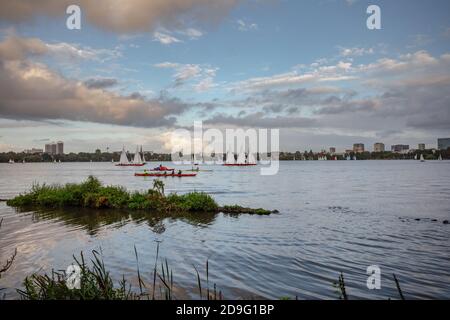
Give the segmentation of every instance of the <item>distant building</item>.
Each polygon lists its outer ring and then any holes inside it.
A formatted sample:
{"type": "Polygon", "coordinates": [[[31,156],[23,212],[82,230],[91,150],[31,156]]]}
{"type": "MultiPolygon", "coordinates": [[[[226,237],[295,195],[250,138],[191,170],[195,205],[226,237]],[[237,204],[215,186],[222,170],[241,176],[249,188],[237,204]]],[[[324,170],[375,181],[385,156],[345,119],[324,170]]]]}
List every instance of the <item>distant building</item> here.
{"type": "Polygon", "coordinates": [[[365,151],[365,147],[364,144],[360,143],[357,143],[353,145],[353,151],[356,153],[361,153],[365,151]]]}
{"type": "Polygon", "coordinates": [[[62,141],[58,141],[56,144],[56,154],[59,155],[63,155],[64,153],[64,143],[62,141]]]}
{"type": "Polygon", "coordinates": [[[54,144],[49,143],[51,144],[45,144],[45,153],[50,154],[52,154],[52,145],[54,144]]]}
{"type": "Polygon", "coordinates": [[[346,152],[344,153],[349,154],[353,152],[353,150],[348,149],[344,151],[346,152]]]}
{"type": "Polygon", "coordinates": [[[425,144],[421,143],[422,144],[418,144],[418,150],[423,151],[427,148],[426,147],[425,144]]]}
{"type": "Polygon", "coordinates": [[[64,153],[64,145],[62,141],[58,141],[57,143],[53,142],[48,144],[45,144],[45,153],[52,155],[63,155],[64,153]]]}
{"type": "Polygon", "coordinates": [[[23,151],[24,153],[29,154],[41,154],[43,153],[43,149],[31,148],[33,149],[27,149],[23,151]]]}
{"type": "Polygon", "coordinates": [[[441,150],[448,150],[446,149],[450,148],[450,138],[442,138],[438,139],[438,149],[441,150]]]}
{"type": "Polygon", "coordinates": [[[374,152],[385,152],[385,145],[382,143],[375,143],[374,146],[374,152]]]}
{"type": "Polygon", "coordinates": [[[336,152],[336,148],[334,147],[330,147],[329,152],[330,150],[330,154],[335,154],[336,152]]]}
{"type": "Polygon", "coordinates": [[[404,153],[408,152],[410,148],[409,149],[409,145],[392,145],[391,147],[391,151],[395,153],[404,153]]]}

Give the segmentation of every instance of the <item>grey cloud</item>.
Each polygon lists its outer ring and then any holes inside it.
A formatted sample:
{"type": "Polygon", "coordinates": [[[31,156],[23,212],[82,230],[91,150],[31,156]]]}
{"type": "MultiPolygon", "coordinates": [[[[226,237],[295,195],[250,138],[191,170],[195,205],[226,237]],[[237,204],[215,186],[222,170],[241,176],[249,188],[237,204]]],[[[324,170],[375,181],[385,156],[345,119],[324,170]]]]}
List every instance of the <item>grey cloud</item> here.
{"type": "Polygon", "coordinates": [[[313,127],[317,125],[317,120],[311,118],[293,117],[285,117],[281,116],[273,117],[265,117],[263,113],[259,112],[260,113],[255,113],[244,116],[237,117],[220,114],[216,115],[210,119],[206,120],[205,123],[207,124],[224,125],[228,125],[244,127],[269,128],[296,128],[313,127]]]}
{"type": "Polygon", "coordinates": [[[70,5],[76,4],[80,6],[84,17],[90,23],[102,29],[120,34],[153,31],[161,26],[172,29],[183,30],[192,25],[200,23],[211,24],[221,21],[240,1],[236,0],[150,0],[132,0],[122,1],[98,0],[94,1],[88,0],[42,0],[38,1],[32,0],[17,0],[13,1],[0,1],[0,20],[18,23],[32,20],[40,16],[65,16],[66,8],[70,5]]]}
{"type": "Polygon", "coordinates": [[[112,87],[118,84],[118,80],[113,78],[93,78],[85,81],[84,83],[88,88],[93,89],[104,89],[112,87]]]}
{"type": "Polygon", "coordinates": [[[139,95],[124,96],[111,92],[93,89],[86,84],[65,78],[42,64],[37,64],[23,58],[29,55],[42,52],[35,48],[41,48],[39,39],[17,39],[13,41],[6,40],[0,43],[0,116],[4,118],[26,120],[62,120],[83,121],[121,125],[143,127],[173,126],[177,122],[175,117],[191,107],[177,99],[162,95],[157,99],[148,100],[139,95]]]}

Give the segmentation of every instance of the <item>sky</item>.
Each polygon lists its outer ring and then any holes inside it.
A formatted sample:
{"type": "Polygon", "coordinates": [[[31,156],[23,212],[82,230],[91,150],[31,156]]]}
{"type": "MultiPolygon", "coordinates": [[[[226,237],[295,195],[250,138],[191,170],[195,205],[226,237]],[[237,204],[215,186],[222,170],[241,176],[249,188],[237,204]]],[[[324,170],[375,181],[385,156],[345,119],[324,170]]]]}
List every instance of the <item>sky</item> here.
{"type": "Polygon", "coordinates": [[[66,152],[105,150],[135,149],[134,145],[143,145],[145,150],[168,152],[173,146],[169,136],[174,129],[192,127],[194,121],[202,120],[205,128],[258,128],[280,129],[280,148],[285,151],[323,150],[333,146],[341,151],[352,148],[353,143],[365,143],[369,151],[375,142],[416,146],[419,142],[435,148],[438,137],[450,137],[450,2],[446,0],[407,0],[385,1],[343,0],[101,0],[94,1],[82,0],[18,0],[0,2],[0,152],[43,147],[48,141],[63,140],[66,152]],[[66,27],[66,8],[73,3],[81,8],[81,30],[71,30],[66,27]],[[368,5],[377,4],[381,10],[381,30],[369,30],[366,25],[368,5]]]}

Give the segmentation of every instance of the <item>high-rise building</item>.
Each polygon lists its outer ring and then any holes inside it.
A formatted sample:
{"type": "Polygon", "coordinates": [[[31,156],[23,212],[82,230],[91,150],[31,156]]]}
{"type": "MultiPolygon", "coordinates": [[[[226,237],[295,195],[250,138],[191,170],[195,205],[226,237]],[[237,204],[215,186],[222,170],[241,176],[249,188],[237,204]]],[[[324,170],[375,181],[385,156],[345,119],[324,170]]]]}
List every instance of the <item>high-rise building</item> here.
{"type": "Polygon", "coordinates": [[[52,154],[52,143],[48,143],[50,144],[45,144],[45,153],[50,154],[52,154]]]}
{"type": "Polygon", "coordinates": [[[375,143],[374,146],[374,152],[385,152],[385,145],[382,143],[375,143]]]}
{"type": "Polygon", "coordinates": [[[426,147],[425,144],[421,143],[422,144],[418,144],[418,150],[423,151],[424,151],[426,147]]]}
{"type": "Polygon", "coordinates": [[[58,141],[57,143],[53,142],[48,144],[45,144],[45,153],[52,155],[60,155],[64,154],[64,145],[62,141],[58,141]]]}
{"type": "Polygon", "coordinates": [[[56,144],[56,154],[59,155],[63,155],[64,153],[64,143],[62,141],[58,141],[56,144]]]}
{"type": "Polygon", "coordinates": [[[360,143],[357,143],[353,145],[353,151],[356,153],[361,153],[365,151],[365,147],[364,144],[360,143]]]}
{"type": "Polygon", "coordinates": [[[446,149],[450,148],[450,138],[439,138],[438,141],[438,149],[441,150],[448,150],[446,149]]]}
{"type": "Polygon", "coordinates": [[[409,145],[392,145],[391,147],[391,151],[397,153],[404,153],[408,152],[410,148],[409,149],[409,145]]]}

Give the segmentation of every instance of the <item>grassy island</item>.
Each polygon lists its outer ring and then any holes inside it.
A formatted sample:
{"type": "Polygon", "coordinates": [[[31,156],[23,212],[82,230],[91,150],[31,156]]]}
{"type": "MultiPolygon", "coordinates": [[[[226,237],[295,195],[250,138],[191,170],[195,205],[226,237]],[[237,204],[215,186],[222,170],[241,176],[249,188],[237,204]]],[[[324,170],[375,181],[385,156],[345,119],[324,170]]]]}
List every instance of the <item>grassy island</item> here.
{"type": "Polygon", "coordinates": [[[277,212],[259,208],[255,209],[238,206],[228,206],[220,207],[210,195],[200,192],[194,192],[182,195],[174,193],[166,196],[164,192],[164,183],[159,180],[155,180],[152,188],[145,193],[135,192],[129,192],[125,188],[118,186],[105,186],[95,177],[89,176],[86,181],[78,184],[72,183],[61,185],[41,185],[37,184],[33,185],[30,191],[7,201],[7,205],[14,207],[28,207],[33,206],[38,207],[55,208],[74,207],[98,209],[116,209],[139,210],[168,213],[193,212],[204,213],[221,212],[231,214],[246,214],[267,215],[277,212]]]}

